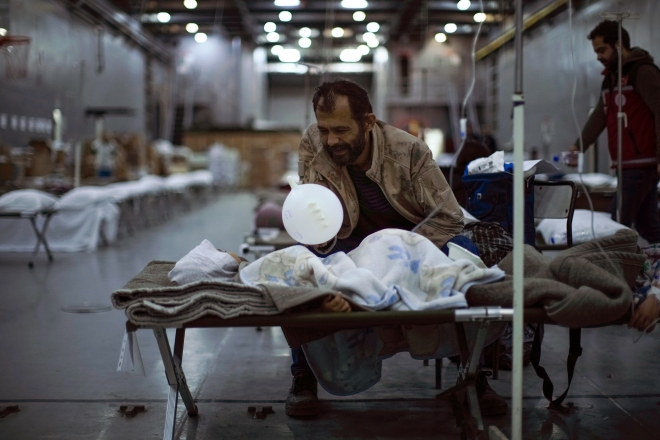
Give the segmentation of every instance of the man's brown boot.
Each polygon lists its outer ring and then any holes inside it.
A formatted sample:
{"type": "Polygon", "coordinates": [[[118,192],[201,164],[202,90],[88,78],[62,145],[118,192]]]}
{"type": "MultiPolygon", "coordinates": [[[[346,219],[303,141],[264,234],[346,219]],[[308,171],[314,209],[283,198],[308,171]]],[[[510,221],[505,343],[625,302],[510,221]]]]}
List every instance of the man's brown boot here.
{"type": "Polygon", "coordinates": [[[320,413],[320,408],[317,396],[317,381],[313,374],[309,373],[299,373],[293,377],[293,381],[286,400],[285,411],[288,416],[295,417],[306,417],[315,416],[320,413]]]}
{"type": "Polygon", "coordinates": [[[488,383],[487,377],[493,374],[489,371],[481,371],[477,373],[476,382],[477,397],[479,402],[482,416],[492,416],[503,415],[507,413],[508,406],[504,398],[500,396],[492,389],[488,383]]]}

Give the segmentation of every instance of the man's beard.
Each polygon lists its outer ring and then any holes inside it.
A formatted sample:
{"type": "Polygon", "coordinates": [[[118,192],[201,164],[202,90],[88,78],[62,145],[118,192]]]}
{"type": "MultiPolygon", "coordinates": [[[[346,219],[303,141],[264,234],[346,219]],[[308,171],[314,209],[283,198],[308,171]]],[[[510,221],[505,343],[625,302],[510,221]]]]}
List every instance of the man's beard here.
{"type": "Polygon", "coordinates": [[[360,127],[356,139],[351,143],[347,143],[341,141],[332,146],[323,143],[323,147],[335,164],[339,166],[346,166],[354,163],[363,152],[366,146],[366,138],[364,129],[360,127]],[[345,153],[343,154],[336,154],[338,153],[345,153]]]}
{"type": "Polygon", "coordinates": [[[606,69],[607,69],[612,72],[617,72],[618,70],[618,55],[615,51],[614,53],[610,59],[603,62],[602,63],[606,69]]]}

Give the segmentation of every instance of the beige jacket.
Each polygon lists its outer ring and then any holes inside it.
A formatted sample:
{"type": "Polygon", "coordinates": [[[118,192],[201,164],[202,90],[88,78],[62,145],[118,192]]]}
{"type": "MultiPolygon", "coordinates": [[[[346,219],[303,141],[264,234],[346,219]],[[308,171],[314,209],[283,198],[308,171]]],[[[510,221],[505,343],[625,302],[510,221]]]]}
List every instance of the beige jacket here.
{"type": "MultiPolygon", "coordinates": [[[[372,151],[372,164],[366,174],[373,181],[379,185],[392,207],[404,217],[416,224],[425,219],[438,205],[442,205],[438,212],[415,232],[426,237],[439,247],[444,246],[448,240],[459,234],[463,228],[463,214],[455,197],[426,144],[420,139],[378,120],[371,133],[372,151]]],[[[305,131],[299,147],[299,173],[302,183],[314,183],[322,185],[333,191],[340,199],[344,212],[343,224],[338,234],[339,239],[348,237],[356,226],[359,218],[359,204],[355,188],[346,168],[335,165],[323,148],[317,125],[313,124],[305,131]]],[[[318,250],[324,253],[334,247],[334,242],[330,247],[318,250]]]]}

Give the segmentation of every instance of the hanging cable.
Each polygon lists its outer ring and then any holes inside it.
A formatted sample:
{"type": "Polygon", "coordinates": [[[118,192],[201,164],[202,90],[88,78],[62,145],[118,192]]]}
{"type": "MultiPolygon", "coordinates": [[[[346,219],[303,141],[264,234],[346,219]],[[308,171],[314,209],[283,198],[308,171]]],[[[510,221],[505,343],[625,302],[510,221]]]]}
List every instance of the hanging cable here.
{"type": "MultiPolygon", "coordinates": [[[[464,147],[466,138],[466,125],[467,127],[466,110],[467,104],[473,92],[476,82],[476,47],[484,21],[480,21],[473,41],[471,54],[472,72],[472,76],[471,81],[462,105],[460,122],[461,144],[454,156],[450,170],[450,187],[453,187],[453,171],[456,165],[457,158],[464,147]]],[[[479,0],[480,4],[480,13],[484,14],[483,0],[479,0]]]]}

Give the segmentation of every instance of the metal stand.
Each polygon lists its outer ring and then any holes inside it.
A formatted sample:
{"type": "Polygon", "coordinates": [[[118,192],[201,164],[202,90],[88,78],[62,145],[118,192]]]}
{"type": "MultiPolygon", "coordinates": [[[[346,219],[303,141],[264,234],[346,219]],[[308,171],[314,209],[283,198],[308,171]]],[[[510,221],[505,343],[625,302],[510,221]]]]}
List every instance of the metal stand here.
{"type": "Polygon", "coordinates": [[[618,25],[618,45],[617,49],[618,59],[617,84],[617,105],[618,109],[617,116],[617,206],[616,210],[617,218],[617,222],[621,223],[622,201],[622,188],[623,184],[622,165],[622,137],[624,122],[627,127],[627,119],[626,114],[622,110],[623,103],[622,92],[622,70],[623,66],[622,28],[622,23],[625,18],[637,18],[640,16],[635,16],[630,12],[603,13],[600,17],[617,21],[618,25]]]}
{"type": "Polygon", "coordinates": [[[522,0],[516,0],[515,17],[516,24],[515,31],[515,86],[513,100],[514,169],[513,184],[514,189],[513,244],[513,303],[514,309],[512,333],[513,337],[512,364],[512,387],[511,440],[522,440],[522,432],[523,348],[524,325],[523,321],[524,305],[523,283],[524,269],[524,179],[523,172],[524,134],[524,112],[525,100],[523,92],[523,9],[522,0]]]}
{"type": "Polygon", "coordinates": [[[174,440],[176,425],[176,417],[179,393],[180,394],[189,416],[197,416],[198,410],[187,384],[186,378],[181,366],[185,333],[185,329],[176,329],[174,349],[174,353],[171,351],[165,328],[160,327],[153,329],[164,364],[166,377],[170,388],[167,405],[163,440],[174,440]]]}
{"type": "Polygon", "coordinates": [[[52,255],[45,237],[46,231],[51,218],[55,211],[47,211],[41,213],[45,218],[44,225],[40,231],[36,223],[36,216],[33,215],[29,217],[32,227],[37,237],[37,242],[28,265],[32,269],[34,266],[34,260],[39,250],[42,243],[47,254],[49,262],[53,261],[52,255]]]}

